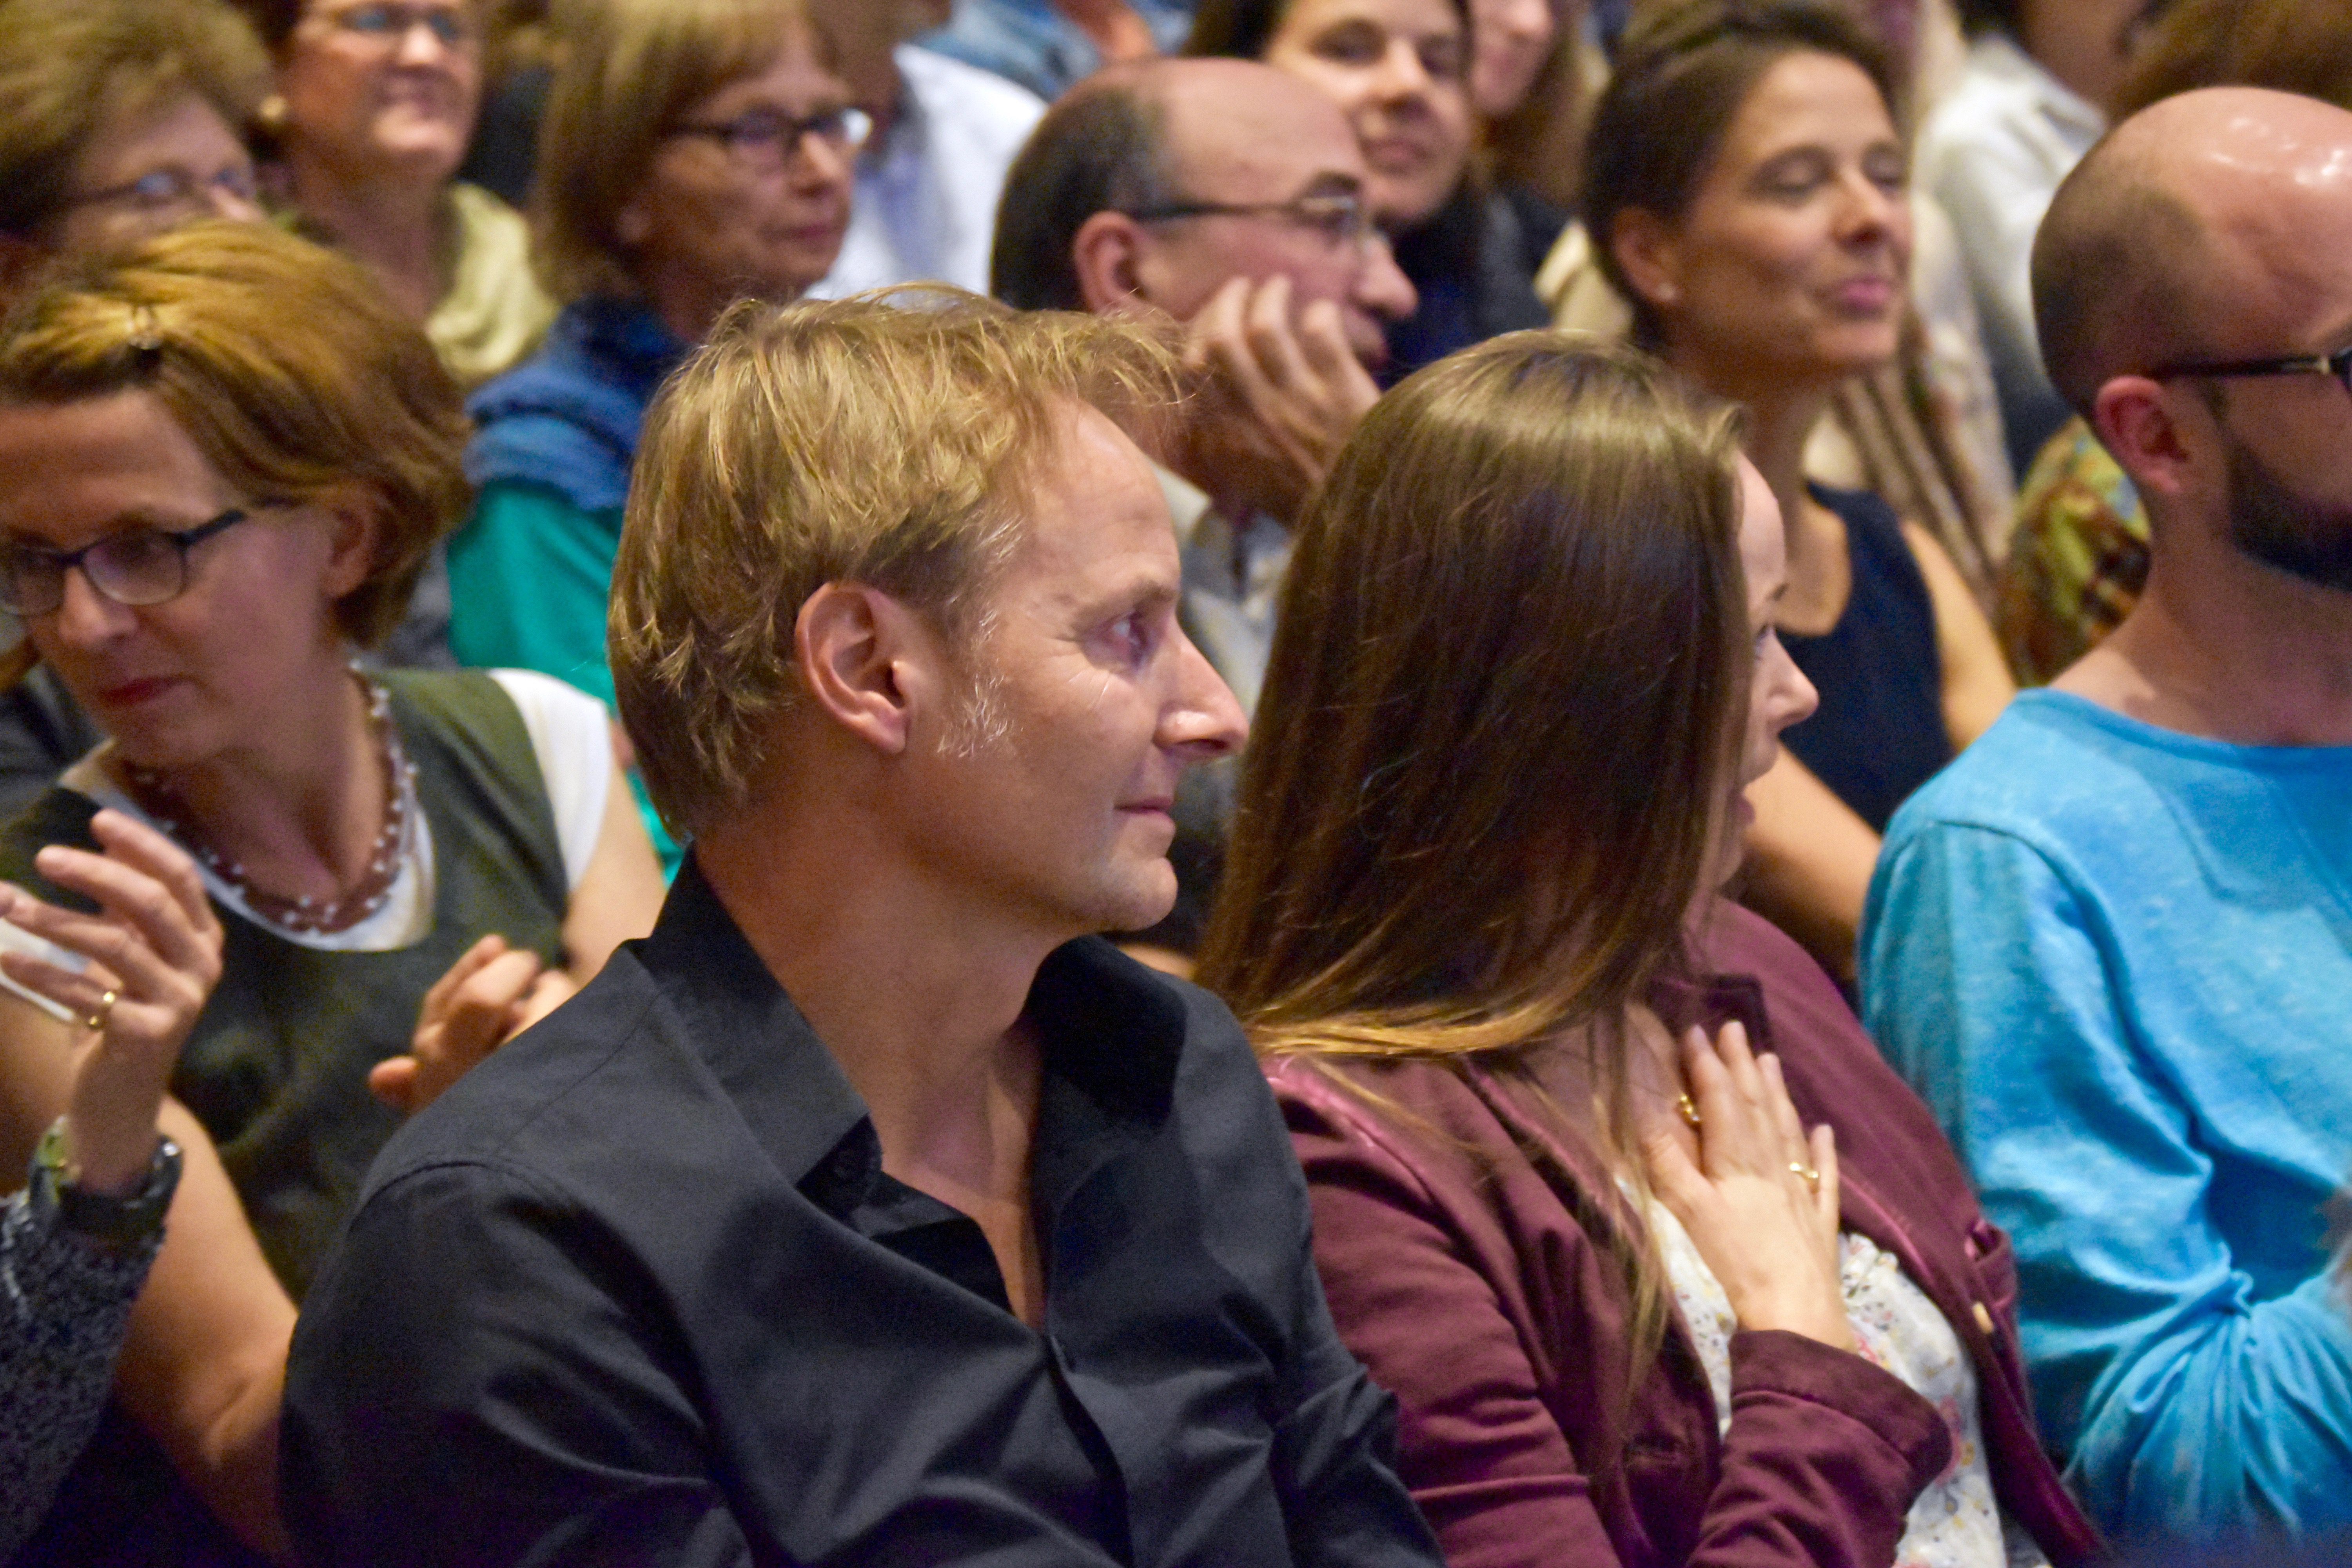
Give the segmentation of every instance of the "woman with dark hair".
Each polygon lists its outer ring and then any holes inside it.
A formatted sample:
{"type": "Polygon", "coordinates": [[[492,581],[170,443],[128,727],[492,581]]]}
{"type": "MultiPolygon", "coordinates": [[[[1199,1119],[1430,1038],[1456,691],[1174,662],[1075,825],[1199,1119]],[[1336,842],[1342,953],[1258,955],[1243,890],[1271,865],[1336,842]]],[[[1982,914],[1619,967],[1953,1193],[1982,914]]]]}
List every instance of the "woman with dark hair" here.
{"type": "MultiPolygon", "coordinates": [[[[70,1099],[69,1067],[101,1035],[152,1024],[169,979],[127,939],[89,940],[94,906],[123,922],[185,900],[220,955],[174,1075],[163,1124],[187,1156],[165,1239],[131,1320],[118,1383],[122,1412],[63,1492],[33,1562],[210,1561],[231,1549],[215,1515],[259,1547],[278,1545],[273,1469],[278,1390],[293,1312],[398,1119],[596,972],[618,942],[650,929],[661,886],[596,702],[543,676],[518,671],[361,671],[352,655],[384,637],[467,494],[458,395],[422,332],[397,314],[359,263],[264,225],[207,222],[49,277],[20,301],[0,338],[0,604],[24,622],[28,645],[107,736],[0,834],[7,958],[0,1003],[0,1160],[22,1161],[70,1099]],[[195,861],[174,879],[131,827],[195,861]]],[[[141,937],[167,964],[191,942],[141,937]]]]}
{"type": "Polygon", "coordinates": [[[1201,0],[1187,54],[1259,59],[1307,79],[1339,102],[1350,119],[1368,164],[1367,202],[1376,220],[1391,235],[1398,265],[1415,286],[1420,303],[1412,316],[1389,329],[1390,373],[1398,375],[1498,332],[1542,325],[1549,319],[1531,281],[1557,233],[1532,231],[1515,205],[1486,189],[1472,166],[1473,115],[1468,93],[1473,54],[1468,0],[1201,0]]]}
{"type": "Polygon", "coordinates": [[[1779,510],[1721,405],[1698,404],[1640,355],[1537,333],[1513,335],[1420,373],[1373,408],[1302,524],[1202,977],[1232,1003],[1263,1052],[1310,1184],[1318,1261],[1342,1337],[1401,1402],[1400,1468],[1453,1563],[1976,1567],[2084,1560],[2096,1545],[2037,1444],[2018,1366],[2010,1260],[1926,1109],[1887,1069],[1822,973],[1780,934],[1714,892],[1739,859],[1744,796],[1812,698],[1772,626],[1784,581],[1779,510]]]}
{"type": "Polygon", "coordinates": [[[1633,309],[1634,337],[1702,387],[1745,405],[1748,448],[1787,518],[1790,584],[1777,624],[1822,697],[1819,713],[1789,732],[1789,755],[1759,789],[1751,899],[1842,975],[1852,975],[1853,937],[1884,825],[1901,801],[1991,723],[2014,689],[1986,617],[1942,545],[1874,494],[1807,483],[1805,445],[1842,383],[1892,361],[1899,347],[1912,230],[1891,77],[1874,44],[1839,11],[1801,0],[1685,0],[1638,18],[1594,116],[1587,170],[1587,215],[1598,265],[1633,309]]]}

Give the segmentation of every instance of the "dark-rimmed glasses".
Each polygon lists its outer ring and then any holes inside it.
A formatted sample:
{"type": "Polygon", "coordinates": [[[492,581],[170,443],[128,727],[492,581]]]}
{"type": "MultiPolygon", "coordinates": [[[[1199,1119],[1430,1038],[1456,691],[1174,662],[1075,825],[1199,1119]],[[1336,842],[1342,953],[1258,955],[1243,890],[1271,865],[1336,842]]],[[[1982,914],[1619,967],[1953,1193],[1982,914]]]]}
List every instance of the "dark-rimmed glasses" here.
{"type": "Polygon", "coordinates": [[[2352,395],[2352,345],[2326,354],[2285,356],[2265,359],[2201,363],[2190,362],[2170,364],[2149,373],[2150,379],[2221,379],[2313,374],[2324,374],[2332,377],[2352,395]]]}
{"type": "Polygon", "coordinates": [[[738,163],[757,173],[782,173],[811,136],[834,152],[846,156],[862,147],[871,132],[871,118],[855,107],[837,107],[798,117],[770,109],[754,109],[723,122],[681,124],[667,133],[673,136],[696,136],[718,141],[738,163]]]}
{"type": "Polygon", "coordinates": [[[1381,232],[1371,224],[1361,197],[1349,192],[1310,194],[1282,203],[1230,203],[1181,200],[1129,210],[1125,215],[1138,223],[1153,223],[1211,216],[1271,217],[1312,230],[1335,249],[1349,246],[1364,247],[1381,232]]]}
{"type": "Polygon", "coordinates": [[[47,615],[61,606],[67,571],[79,567],[93,590],[114,604],[133,607],[154,605],[174,598],[187,587],[187,557],[193,547],[249,517],[248,509],[237,506],[192,528],[178,531],[136,528],[106,536],[75,552],[61,552],[16,541],[0,541],[0,605],[23,617],[47,615]]]}

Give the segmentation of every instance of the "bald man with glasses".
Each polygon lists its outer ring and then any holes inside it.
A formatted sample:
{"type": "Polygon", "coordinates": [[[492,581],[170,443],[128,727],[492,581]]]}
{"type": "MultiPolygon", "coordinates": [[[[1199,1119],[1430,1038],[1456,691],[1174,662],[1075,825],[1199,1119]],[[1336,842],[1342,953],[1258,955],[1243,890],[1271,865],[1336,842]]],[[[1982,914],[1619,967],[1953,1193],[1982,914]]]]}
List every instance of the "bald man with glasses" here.
{"type": "MultiPolygon", "coordinates": [[[[1183,545],[1185,628],[1251,712],[1264,679],[1293,516],[1380,391],[1373,378],[1387,358],[1384,327],[1413,313],[1417,296],[1366,211],[1363,156],[1342,112],[1298,78],[1251,61],[1184,58],[1104,69],[1048,111],[1010,174],[999,211],[992,285],[997,297],[1022,309],[1060,309],[1159,321],[1183,334],[1195,384],[1160,474],[1183,545]]],[[[1221,763],[1189,775],[1175,858],[1184,889],[1174,914],[1153,933],[1157,944],[1189,952],[1213,887],[1231,798],[1231,765],[1221,763]]]]}
{"type": "Polygon", "coordinates": [[[2030,692],[1894,819],[1872,889],[1862,945],[1865,1016],[1885,1048],[1935,1108],[2017,1249],[2024,1343],[2044,1431],[2090,1510],[2146,1561],[2203,1562],[2260,1547],[2274,1561],[2343,1563],[2352,1549],[2352,1311],[2326,1262],[2324,1205],[2352,1166],[2352,115],[2313,99],[2226,89],[2168,99],[2116,129],[2062,185],[2034,247],[2036,322],[2055,384],[2132,479],[2151,518],[2148,585],[2128,619],[2045,691],[2030,692]]]}

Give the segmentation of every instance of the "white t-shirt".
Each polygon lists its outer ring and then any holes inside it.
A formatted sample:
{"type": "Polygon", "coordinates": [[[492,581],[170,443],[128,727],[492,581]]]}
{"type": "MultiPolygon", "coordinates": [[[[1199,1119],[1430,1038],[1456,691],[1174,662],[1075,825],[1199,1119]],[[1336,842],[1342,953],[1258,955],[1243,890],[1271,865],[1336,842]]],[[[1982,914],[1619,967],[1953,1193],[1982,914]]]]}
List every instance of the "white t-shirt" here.
{"type": "MultiPolygon", "coordinates": [[[[569,890],[577,889],[593,856],[608,800],[618,781],[607,712],[598,700],[552,678],[527,670],[498,669],[488,672],[518,707],[546,787],[569,890]]],[[[413,826],[410,848],[378,911],[350,928],[329,933],[289,931],[255,915],[234,887],[197,864],[208,894],[224,907],[295,944],[324,951],[392,951],[413,944],[430,931],[436,884],[430,823],[412,795],[407,803],[413,826]]],[[[155,820],[112,782],[100,764],[110,742],[73,764],[60,776],[60,784],[152,827],[155,820]]],[[[79,957],[0,921],[0,949],[28,952],[66,967],[81,968],[79,957]]],[[[65,1012],[0,974],[0,984],[63,1019],[65,1012]]]]}

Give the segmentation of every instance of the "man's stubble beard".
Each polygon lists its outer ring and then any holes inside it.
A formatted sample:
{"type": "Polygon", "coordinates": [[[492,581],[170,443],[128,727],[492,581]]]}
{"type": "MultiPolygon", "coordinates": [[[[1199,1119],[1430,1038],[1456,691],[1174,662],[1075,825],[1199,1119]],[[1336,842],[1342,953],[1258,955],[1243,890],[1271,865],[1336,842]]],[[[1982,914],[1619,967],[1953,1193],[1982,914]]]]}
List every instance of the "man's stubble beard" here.
{"type": "Polygon", "coordinates": [[[2293,489],[2233,436],[2228,443],[2228,513],[2230,542],[2245,556],[2322,588],[2352,595],[2352,507],[2324,507],[2293,489]]]}

